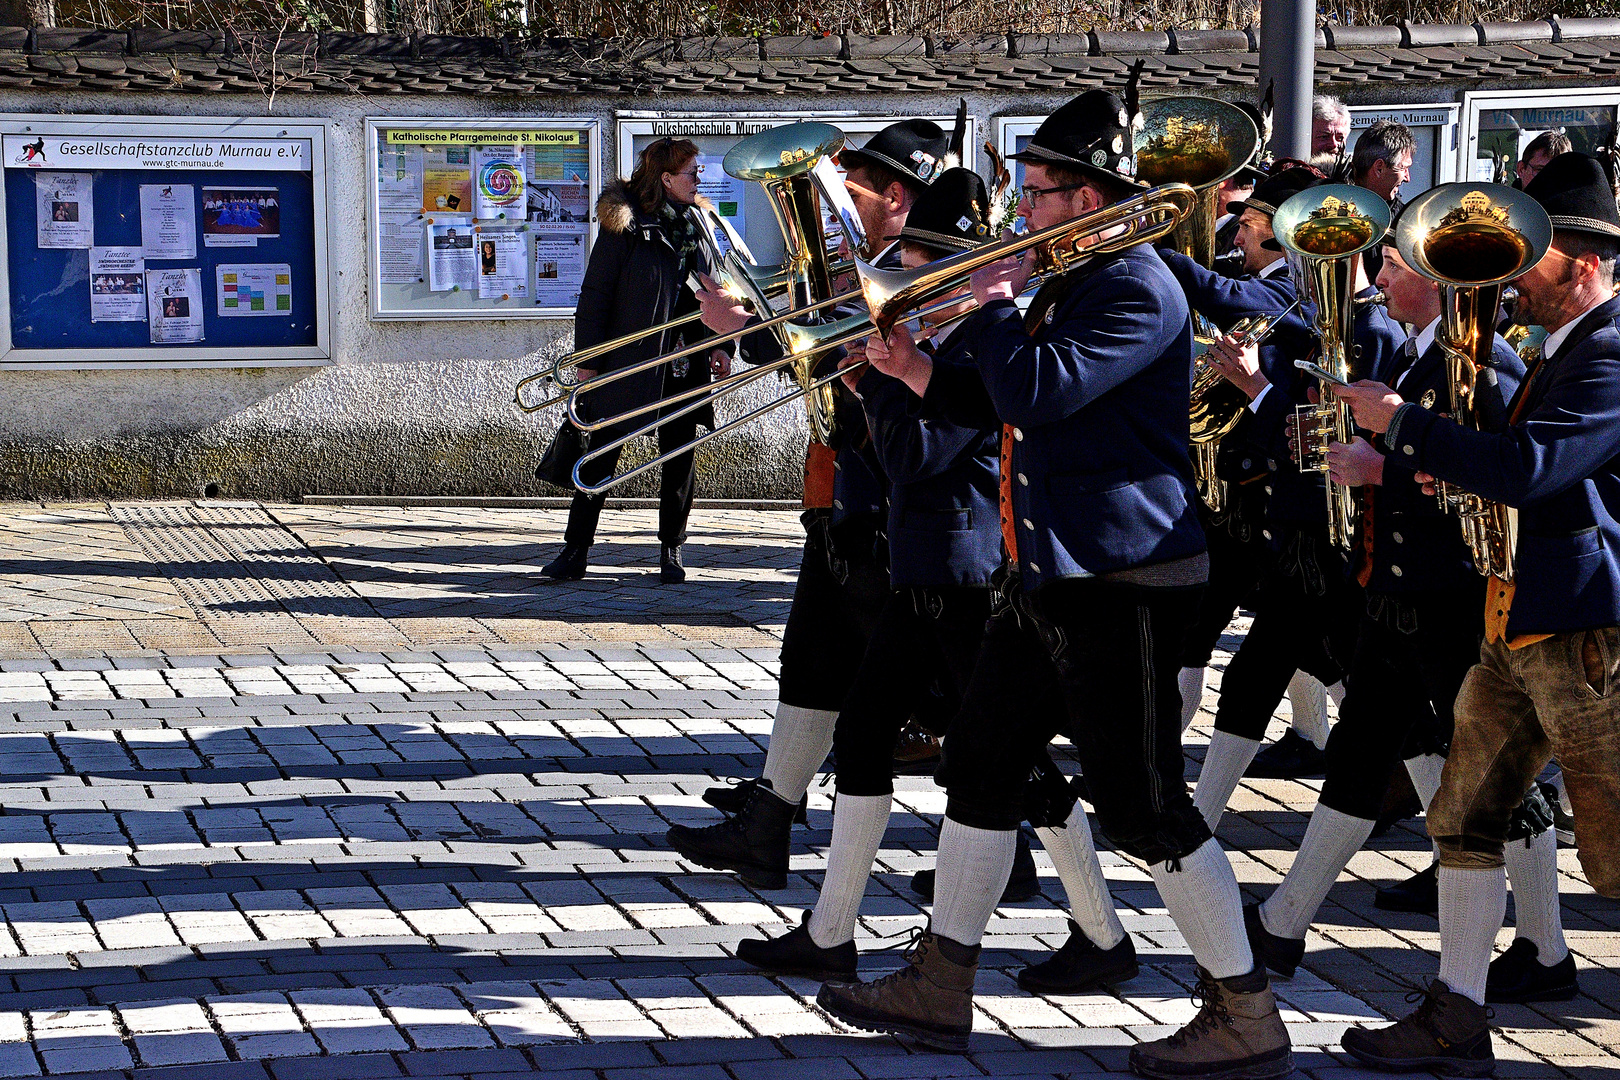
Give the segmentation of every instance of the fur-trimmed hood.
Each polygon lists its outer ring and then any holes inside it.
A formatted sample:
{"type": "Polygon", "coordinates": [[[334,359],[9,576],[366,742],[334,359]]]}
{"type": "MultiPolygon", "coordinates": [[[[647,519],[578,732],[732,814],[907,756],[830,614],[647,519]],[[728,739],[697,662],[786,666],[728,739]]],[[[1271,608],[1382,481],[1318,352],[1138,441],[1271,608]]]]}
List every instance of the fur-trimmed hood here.
{"type": "MultiPolygon", "coordinates": [[[[615,178],[605,186],[596,203],[596,214],[600,228],[607,232],[623,234],[631,231],[641,225],[657,226],[657,219],[647,220],[641,213],[633,194],[624,180],[615,178]]],[[[713,206],[706,198],[699,196],[697,200],[698,205],[707,208],[713,206]]]]}

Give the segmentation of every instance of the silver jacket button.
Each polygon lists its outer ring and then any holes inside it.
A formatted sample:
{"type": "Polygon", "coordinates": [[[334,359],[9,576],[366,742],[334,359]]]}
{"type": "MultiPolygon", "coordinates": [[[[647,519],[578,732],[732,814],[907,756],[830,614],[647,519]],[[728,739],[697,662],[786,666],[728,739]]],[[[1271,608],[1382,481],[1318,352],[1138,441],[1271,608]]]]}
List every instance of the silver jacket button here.
{"type": "Polygon", "coordinates": [[[1025,528],[1033,531],[1035,527],[1032,521],[1025,517],[1022,522],[1025,528]]]}
{"type": "Polygon", "coordinates": [[[1391,566],[1391,572],[1394,576],[1399,577],[1403,576],[1403,571],[1401,567],[1397,565],[1391,566]]]}
{"type": "Polygon", "coordinates": [[[1028,486],[1029,481],[1026,475],[1021,472],[1017,474],[1017,481],[1023,486],[1028,486]]]}
{"type": "Polygon", "coordinates": [[[1020,428],[1015,427],[1012,432],[1013,436],[1016,441],[1024,441],[1024,434],[1020,428]]]}

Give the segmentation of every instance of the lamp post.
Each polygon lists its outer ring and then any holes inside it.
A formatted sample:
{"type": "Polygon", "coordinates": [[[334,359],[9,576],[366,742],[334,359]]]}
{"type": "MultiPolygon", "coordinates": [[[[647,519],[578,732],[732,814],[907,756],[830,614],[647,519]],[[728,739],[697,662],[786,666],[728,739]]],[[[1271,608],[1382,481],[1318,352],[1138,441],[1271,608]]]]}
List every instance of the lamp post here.
{"type": "Polygon", "coordinates": [[[1274,105],[1272,147],[1277,157],[1310,158],[1311,143],[1316,7],[1315,0],[1262,0],[1259,50],[1260,86],[1274,85],[1274,105]]]}

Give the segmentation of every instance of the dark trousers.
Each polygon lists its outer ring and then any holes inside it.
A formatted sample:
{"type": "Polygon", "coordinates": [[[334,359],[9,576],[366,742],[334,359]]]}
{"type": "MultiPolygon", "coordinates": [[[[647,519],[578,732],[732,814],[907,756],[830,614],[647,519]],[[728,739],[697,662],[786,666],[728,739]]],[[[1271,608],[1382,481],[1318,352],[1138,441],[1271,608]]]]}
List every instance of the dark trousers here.
{"type": "Polygon", "coordinates": [[[835,538],[822,511],[806,513],[807,534],[780,655],[779,701],[808,710],[837,711],[843,706],[890,591],[886,559],[879,559],[879,545],[886,547],[875,521],[845,521],[835,538]]]}
{"type": "Polygon", "coordinates": [[[1295,671],[1302,670],[1328,685],[1341,681],[1353,652],[1359,621],[1360,587],[1346,574],[1344,558],[1323,534],[1292,532],[1280,553],[1269,562],[1261,577],[1253,623],[1225,672],[1216,715],[1215,730],[1254,740],[1262,740],[1267,726],[1295,671]]]}
{"type": "Polygon", "coordinates": [[[1347,680],[1347,692],[1326,748],[1326,778],[1319,802],[1346,815],[1375,821],[1382,808],[1388,778],[1398,761],[1425,753],[1445,753],[1453,731],[1453,709],[1463,680],[1478,658],[1483,629],[1484,578],[1476,587],[1396,596],[1369,593],[1347,680]]]}
{"type": "Polygon", "coordinates": [[[965,690],[990,612],[990,589],[958,587],[926,588],[907,587],[891,593],[881,613],[835,726],[836,788],[840,794],[880,795],[893,793],[892,760],[897,736],[907,717],[922,709],[938,688],[958,701],[965,690]]]}
{"type": "MultiPolygon", "coordinates": [[[[660,465],[659,542],[667,546],[680,546],[687,538],[687,526],[695,491],[695,452],[688,451],[660,465]]],[[[577,491],[571,502],[564,543],[590,546],[593,541],[607,493],[593,496],[577,491]]],[[[695,438],[698,423],[697,417],[690,415],[674,418],[657,428],[659,453],[663,454],[695,438]]],[[[620,454],[620,448],[584,464],[580,471],[580,480],[594,485],[614,473],[620,454]]],[[[593,444],[604,444],[627,433],[614,427],[592,434],[593,444]]]]}
{"type": "MultiPolygon", "coordinates": [[[[1268,554],[1258,527],[1241,519],[1242,506],[1236,506],[1218,519],[1206,512],[1200,514],[1205,530],[1209,554],[1209,579],[1202,597],[1198,613],[1190,627],[1181,657],[1181,666],[1187,668],[1207,667],[1219,641],[1240,604],[1253,592],[1261,578],[1268,554]]],[[[1238,497],[1234,486],[1234,500],[1238,497]]]]}
{"type": "Polygon", "coordinates": [[[1181,858],[1211,837],[1184,784],[1179,719],[1178,659],[1188,626],[1198,610],[1201,588],[1153,588],[1088,580],[1048,586],[1039,613],[1015,589],[1002,597],[987,627],[961,709],[947,736],[939,778],[948,791],[947,817],[974,828],[1005,830],[1016,828],[1024,813],[1020,803],[1032,766],[1056,732],[1067,729],[1074,741],[1102,832],[1119,848],[1150,863],[1181,858]]]}

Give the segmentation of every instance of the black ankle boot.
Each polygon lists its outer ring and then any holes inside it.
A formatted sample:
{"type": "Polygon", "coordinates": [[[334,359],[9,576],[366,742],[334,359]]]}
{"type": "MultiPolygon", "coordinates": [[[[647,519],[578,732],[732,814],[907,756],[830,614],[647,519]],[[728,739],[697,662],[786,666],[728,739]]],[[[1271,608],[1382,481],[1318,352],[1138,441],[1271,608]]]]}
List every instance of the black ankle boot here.
{"type": "MultiPolygon", "coordinates": [[[[1001,903],[1018,903],[1032,898],[1040,893],[1040,886],[1027,835],[1019,829],[1014,865],[1001,898],[1001,903]]],[[[911,890],[925,900],[933,900],[937,872],[933,869],[918,870],[913,876],[910,883],[911,890]]]]}
{"type": "Polygon", "coordinates": [[[852,981],[857,978],[858,954],[853,940],[830,948],[817,946],[809,932],[810,912],[805,912],[800,925],[781,937],[770,939],[743,939],[737,945],[737,957],[756,968],[783,975],[794,975],[817,979],[825,982],[852,981]]]}
{"type": "Polygon", "coordinates": [[[681,856],[707,868],[737,872],[745,883],[760,889],[781,889],[786,887],[786,876],[789,864],[790,832],[797,805],[783,800],[775,794],[768,781],[760,780],[750,793],[741,811],[721,823],[703,828],[675,825],[667,833],[668,842],[681,856]]]}
{"type": "Polygon", "coordinates": [[[679,545],[662,545],[661,549],[660,562],[660,574],[661,582],[667,584],[674,584],[683,583],[686,579],[686,572],[683,565],[679,545]]]}
{"type": "MultiPolygon", "coordinates": [[[[704,802],[728,815],[738,814],[745,806],[750,793],[761,781],[760,779],[745,779],[707,788],[701,796],[704,802]]],[[[801,798],[794,819],[794,824],[808,825],[807,810],[807,796],[801,798]]]]}
{"type": "Polygon", "coordinates": [[[1260,903],[1249,903],[1243,909],[1245,932],[1257,962],[1282,977],[1291,978],[1302,960],[1305,949],[1305,941],[1286,938],[1273,934],[1266,929],[1260,918],[1260,903]]]}
{"type": "Polygon", "coordinates": [[[584,577],[587,567],[588,545],[567,543],[557,557],[540,571],[543,576],[556,580],[577,580],[584,577]]]}
{"type": "Polygon", "coordinates": [[[1438,899],[1437,866],[1432,863],[1428,868],[1395,885],[1378,889],[1375,894],[1374,905],[1382,910],[1423,914],[1438,916],[1438,899]]]}
{"type": "Polygon", "coordinates": [[[1112,948],[1103,950],[1089,939],[1073,920],[1069,920],[1070,936],[1058,952],[1041,962],[1029,965],[1018,973],[1017,982],[1021,988],[1034,993],[1080,993],[1130,980],[1138,974],[1139,968],[1133,942],[1128,934],[1112,948]]]}

